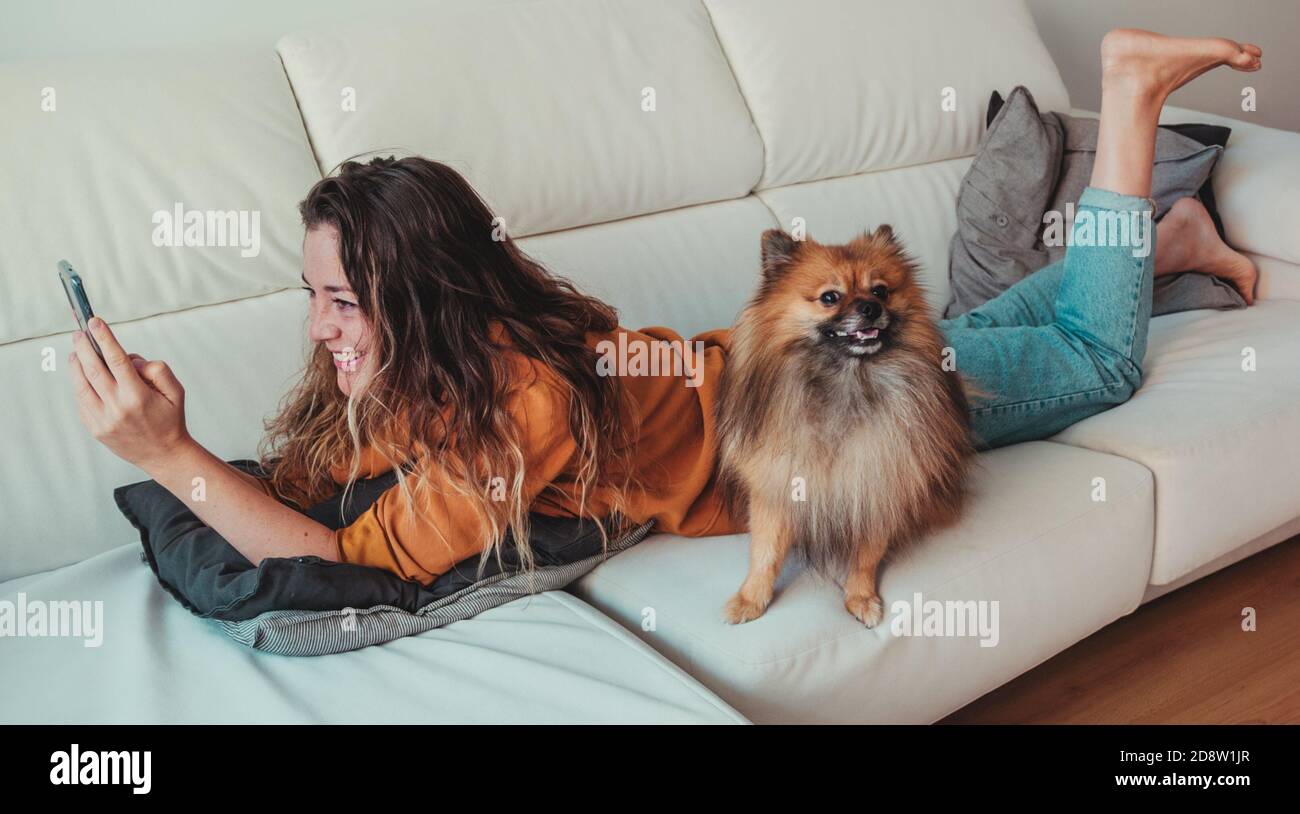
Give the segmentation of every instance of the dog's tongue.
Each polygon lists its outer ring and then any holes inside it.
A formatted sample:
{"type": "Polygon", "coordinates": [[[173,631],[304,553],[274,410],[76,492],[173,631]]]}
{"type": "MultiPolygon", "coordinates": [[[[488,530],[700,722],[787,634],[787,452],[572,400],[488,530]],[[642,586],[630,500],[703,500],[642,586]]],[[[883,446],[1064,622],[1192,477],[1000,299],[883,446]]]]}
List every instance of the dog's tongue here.
{"type": "Polygon", "coordinates": [[[863,330],[856,331],[852,334],[855,338],[860,340],[877,338],[879,330],[874,328],[863,331],[863,330]]]}

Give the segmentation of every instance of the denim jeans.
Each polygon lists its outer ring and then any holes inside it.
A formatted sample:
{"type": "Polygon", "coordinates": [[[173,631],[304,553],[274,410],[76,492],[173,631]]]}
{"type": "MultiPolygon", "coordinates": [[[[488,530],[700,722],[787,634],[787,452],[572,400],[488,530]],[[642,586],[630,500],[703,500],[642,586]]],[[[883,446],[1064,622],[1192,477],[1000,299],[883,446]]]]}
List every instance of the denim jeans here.
{"type": "Polygon", "coordinates": [[[987,397],[972,396],[970,410],[977,447],[984,449],[1048,437],[1076,422],[1127,400],[1140,385],[1151,309],[1155,246],[1154,201],[1088,186],[1077,205],[1072,241],[1063,260],[1037,271],[978,308],[938,324],[952,350],[956,369],[987,397]],[[1100,230],[1086,224],[1113,223],[1116,217],[1115,212],[1135,227],[1124,246],[1116,239],[1099,240],[1100,230]]]}

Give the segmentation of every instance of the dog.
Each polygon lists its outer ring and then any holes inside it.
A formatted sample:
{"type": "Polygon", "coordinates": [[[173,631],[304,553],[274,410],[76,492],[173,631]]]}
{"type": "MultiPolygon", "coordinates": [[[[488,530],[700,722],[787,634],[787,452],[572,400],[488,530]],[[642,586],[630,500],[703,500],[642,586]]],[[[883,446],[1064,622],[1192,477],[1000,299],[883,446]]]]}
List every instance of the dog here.
{"type": "Polygon", "coordinates": [[[843,581],[846,610],[869,628],[883,619],[883,606],[876,587],[878,566],[889,552],[958,519],[966,496],[966,475],[973,453],[966,381],[945,362],[944,340],[926,304],[916,265],[886,224],[843,245],[825,245],[772,228],[761,235],[762,277],[757,291],[735,323],[718,399],[719,470],[727,502],[739,518],[748,515],[751,539],[748,573],[738,592],[727,602],[722,617],[733,625],[760,617],[772,600],[773,586],[791,549],[800,550],[815,573],[843,581]]]}

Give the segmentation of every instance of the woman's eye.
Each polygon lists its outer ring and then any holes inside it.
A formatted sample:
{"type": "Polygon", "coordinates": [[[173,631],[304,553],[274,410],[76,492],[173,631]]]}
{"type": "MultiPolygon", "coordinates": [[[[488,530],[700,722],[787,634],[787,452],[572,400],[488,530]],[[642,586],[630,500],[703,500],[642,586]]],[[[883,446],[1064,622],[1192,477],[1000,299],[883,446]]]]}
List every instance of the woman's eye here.
{"type": "MultiPolygon", "coordinates": [[[[348,311],[358,307],[359,304],[336,298],[331,301],[336,304],[341,311],[348,311]]],[[[315,295],[314,289],[307,287],[299,287],[308,293],[309,299],[314,299],[315,295]]]]}
{"type": "Polygon", "coordinates": [[[871,294],[877,298],[882,300],[887,297],[889,292],[887,287],[883,285],[877,285],[871,289],[871,294]]]}
{"type": "Polygon", "coordinates": [[[819,298],[821,303],[827,306],[835,305],[840,299],[840,294],[836,291],[826,291],[819,298]]]}

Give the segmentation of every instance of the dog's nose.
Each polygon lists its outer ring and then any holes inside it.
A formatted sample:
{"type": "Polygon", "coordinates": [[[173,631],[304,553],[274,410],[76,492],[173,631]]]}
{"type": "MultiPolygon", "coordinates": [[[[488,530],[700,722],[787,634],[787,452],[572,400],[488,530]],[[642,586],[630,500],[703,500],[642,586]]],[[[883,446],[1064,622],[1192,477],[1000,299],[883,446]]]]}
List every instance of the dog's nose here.
{"type": "Polygon", "coordinates": [[[857,305],[858,310],[867,320],[875,320],[882,314],[882,307],[878,301],[865,299],[859,301],[857,305]]]}

